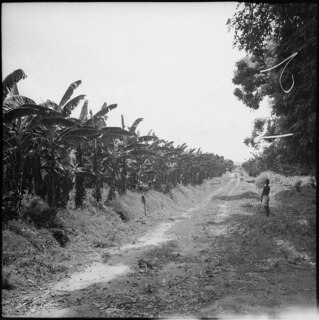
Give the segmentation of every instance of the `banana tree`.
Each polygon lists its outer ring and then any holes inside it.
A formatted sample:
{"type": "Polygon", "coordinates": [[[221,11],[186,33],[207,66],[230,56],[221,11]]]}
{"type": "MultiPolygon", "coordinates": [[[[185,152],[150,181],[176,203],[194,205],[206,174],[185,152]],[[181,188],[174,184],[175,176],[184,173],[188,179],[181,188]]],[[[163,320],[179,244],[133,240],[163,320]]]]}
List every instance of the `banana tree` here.
{"type": "Polygon", "coordinates": [[[42,112],[33,108],[35,104],[33,100],[18,94],[16,83],[22,79],[26,78],[25,74],[20,68],[6,77],[2,82],[3,94],[3,179],[3,194],[14,194],[18,197],[20,197],[23,191],[24,177],[23,173],[25,164],[25,155],[27,155],[29,150],[29,146],[32,136],[32,132],[29,127],[29,117],[42,112]],[[30,105],[30,108],[21,109],[20,106],[26,104],[30,105]]]}
{"type": "Polygon", "coordinates": [[[146,156],[150,157],[155,154],[147,148],[150,147],[145,142],[155,139],[154,137],[145,137],[147,136],[139,137],[136,133],[137,125],[142,121],[142,117],[135,120],[131,127],[125,130],[123,115],[122,117],[122,128],[117,128],[117,131],[107,127],[101,130],[105,133],[104,137],[104,142],[107,147],[107,152],[108,156],[103,160],[103,165],[107,170],[108,183],[110,188],[108,193],[107,202],[113,200],[115,196],[115,191],[118,191],[120,195],[125,193],[129,183],[129,188],[136,188],[139,182],[139,178],[138,176],[142,159],[146,156]],[[113,130],[112,135],[111,136],[107,134],[109,130],[113,130]]]}
{"type": "MultiPolygon", "coordinates": [[[[101,138],[111,134],[115,132],[118,128],[117,127],[112,131],[105,132],[99,131],[99,133],[95,135],[88,137],[90,141],[84,144],[78,144],[78,152],[82,156],[78,158],[81,166],[83,166],[83,159],[86,159],[88,167],[87,170],[91,173],[90,175],[93,179],[94,185],[94,189],[92,194],[98,202],[101,200],[101,189],[103,186],[102,179],[101,162],[101,158],[103,158],[103,152],[104,146],[101,138]]],[[[86,128],[91,128],[95,130],[100,130],[107,127],[106,126],[107,113],[117,107],[117,104],[108,105],[104,103],[99,111],[93,115],[92,111],[90,109],[90,118],[88,115],[88,100],[86,100],[82,108],[80,116],[80,120],[82,124],[86,128]]],[[[78,173],[78,178],[77,191],[79,188],[79,194],[83,194],[83,190],[84,186],[80,185],[84,183],[84,181],[82,177],[84,173],[78,173]]],[[[79,200],[81,203],[81,197],[79,196],[79,200]]]]}
{"type": "MultiPolygon", "coordinates": [[[[61,144],[59,131],[72,127],[77,127],[78,124],[68,119],[65,119],[84,97],[84,94],[70,100],[70,98],[74,90],[81,82],[77,81],[70,86],[64,95],[59,105],[51,101],[36,105],[34,101],[28,98],[18,95],[14,95],[3,100],[3,108],[4,112],[3,119],[7,127],[11,127],[9,141],[11,141],[11,146],[17,150],[17,162],[20,168],[19,170],[20,176],[17,180],[21,180],[19,193],[22,193],[23,186],[29,182],[29,191],[32,191],[32,178],[33,180],[36,193],[42,196],[47,196],[48,204],[55,206],[57,201],[60,197],[56,195],[58,187],[59,178],[63,177],[63,167],[61,163],[62,158],[65,157],[65,144],[61,144]],[[29,165],[37,163],[38,169],[29,165]],[[43,179],[47,186],[43,186],[43,179]]],[[[8,88],[13,87],[14,83],[13,79],[23,78],[24,72],[16,72],[6,78],[8,83],[3,85],[4,93],[8,93],[8,88]]],[[[59,183],[64,187],[67,183],[59,183]]]]}

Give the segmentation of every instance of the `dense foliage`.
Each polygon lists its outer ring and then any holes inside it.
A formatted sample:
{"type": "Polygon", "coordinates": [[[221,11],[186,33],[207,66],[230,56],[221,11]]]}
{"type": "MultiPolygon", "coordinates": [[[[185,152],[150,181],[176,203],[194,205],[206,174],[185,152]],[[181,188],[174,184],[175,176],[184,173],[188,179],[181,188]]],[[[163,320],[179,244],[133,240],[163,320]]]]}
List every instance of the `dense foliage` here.
{"type": "MultiPolygon", "coordinates": [[[[309,171],[314,170],[316,159],[316,78],[317,46],[317,3],[240,3],[233,17],[227,21],[228,28],[234,30],[234,46],[246,51],[247,56],[236,63],[236,70],[234,75],[233,82],[236,86],[234,93],[236,97],[250,108],[257,109],[264,98],[268,98],[272,111],[272,118],[265,121],[267,125],[264,135],[294,133],[291,137],[272,140],[270,146],[266,148],[259,158],[251,159],[249,163],[286,174],[294,168],[298,171],[309,171]],[[297,53],[291,60],[267,72],[259,72],[279,64],[295,53],[297,53]]],[[[246,139],[245,143],[253,147],[259,147],[256,141],[258,131],[254,128],[252,137],[246,139]]]]}
{"type": "Polygon", "coordinates": [[[97,113],[88,112],[88,103],[84,95],[72,96],[81,81],[72,83],[58,104],[52,101],[36,104],[32,99],[19,95],[16,84],[20,80],[26,77],[22,70],[17,70],[3,80],[3,177],[2,181],[3,195],[3,209],[14,214],[23,195],[27,193],[41,196],[52,207],[63,206],[67,204],[69,192],[75,187],[75,206],[81,206],[88,188],[93,189],[93,195],[97,201],[105,200],[108,202],[115,198],[116,192],[124,195],[127,189],[142,190],[153,188],[160,191],[168,192],[179,183],[186,184],[200,184],[206,179],[221,175],[234,166],[232,161],[211,153],[203,153],[198,149],[187,150],[186,144],[174,147],[173,143],[157,138],[155,134],[140,136],[136,131],[137,126],[143,119],[139,118],[129,127],[125,126],[123,115],[121,127],[107,127],[106,122],[108,112],[117,107],[116,103],[109,106],[105,103],[97,113]],[[70,117],[72,110],[80,105],[84,101],[79,119],[70,117]],[[109,188],[107,199],[102,199],[101,189],[106,183],[109,188]]]}

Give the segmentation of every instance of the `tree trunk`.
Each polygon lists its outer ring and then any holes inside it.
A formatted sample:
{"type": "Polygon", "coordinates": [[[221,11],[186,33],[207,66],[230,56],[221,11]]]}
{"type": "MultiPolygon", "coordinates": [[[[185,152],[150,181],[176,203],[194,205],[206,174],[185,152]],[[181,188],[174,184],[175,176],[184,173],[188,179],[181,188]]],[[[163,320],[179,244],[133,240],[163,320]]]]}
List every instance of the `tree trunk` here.
{"type": "MultiPolygon", "coordinates": [[[[82,174],[78,174],[76,175],[75,186],[76,191],[75,198],[75,206],[76,208],[82,206],[84,197],[85,197],[84,177],[84,175],[82,174]]],[[[82,144],[80,144],[77,149],[77,160],[79,167],[83,167],[83,161],[82,148],[82,144]]]]}
{"type": "Polygon", "coordinates": [[[108,196],[106,202],[107,203],[108,203],[114,199],[115,197],[114,183],[114,179],[112,177],[110,184],[109,188],[110,187],[108,194],[108,196]]]}
{"type": "Polygon", "coordinates": [[[101,198],[100,182],[98,166],[97,157],[96,158],[97,148],[97,141],[98,140],[94,139],[94,153],[93,166],[93,170],[95,174],[94,190],[93,195],[97,202],[101,201],[102,196],[101,198]]]}

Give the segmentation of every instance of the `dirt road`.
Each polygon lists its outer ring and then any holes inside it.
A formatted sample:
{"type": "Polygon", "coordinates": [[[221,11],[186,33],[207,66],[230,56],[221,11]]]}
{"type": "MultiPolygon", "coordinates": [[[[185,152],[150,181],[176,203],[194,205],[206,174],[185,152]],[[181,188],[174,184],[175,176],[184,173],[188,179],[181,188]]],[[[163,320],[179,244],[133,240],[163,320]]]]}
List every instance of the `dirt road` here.
{"type": "MultiPolygon", "coordinates": [[[[215,318],[242,318],[249,316],[254,319],[261,316],[293,318],[302,312],[302,319],[314,317],[316,296],[314,262],[310,259],[304,259],[302,265],[290,265],[279,249],[282,239],[274,239],[273,243],[263,244],[273,250],[271,256],[266,256],[250,243],[245,244],[241,231],[241,226],[248,218],[263,214],[254,210],[252,204],[260,202],[254,186],[232,175],[225,178],[221,184],[214,186],[209,197],[203,200],[201,204],[168,219],[135,242],[110,251],[104,255],[100,263],[95,263],[82,272],[76,273],[60,282],[51,284],[41,290],[36,298],[42,300],[42,310],[35,310],[24,316],[39,317],[130,317],[199,318],[204,317],[215,318]]],[[[273,208],[274,215],[277,210],[273,208]]]]}

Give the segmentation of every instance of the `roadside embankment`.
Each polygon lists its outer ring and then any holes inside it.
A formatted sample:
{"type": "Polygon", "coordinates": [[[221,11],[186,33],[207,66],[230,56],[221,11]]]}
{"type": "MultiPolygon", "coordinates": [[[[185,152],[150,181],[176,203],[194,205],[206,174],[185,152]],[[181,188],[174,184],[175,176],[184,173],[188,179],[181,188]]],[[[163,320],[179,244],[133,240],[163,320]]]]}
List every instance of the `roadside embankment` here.
{"type": "MultiPolygon", "coordinates": [[[[309,176],[299,176],[287,177],[268,171],[262,173],[255,178],[249,177],[248,181],[243,181],[242,189],[249,190],[256,195],[256,199],[250,199],[246,198],[239,206],[248,213],[253,213],[253,215],[247,215],[244,220],[240,216],[241,226],[245,227],[237,234],[241,240],[245,245],[241,248],[250,249],[246,252],[239,252],[239,256],[259,255],[262,254],[267,261],[267,253],[271,253],[275,248],[280,253],[286,255],[285,263],[302,266],[305,264],[314,266],[316,247],[316,190],[313,185],[313,179],[309,176]],[[270,180],[270,217],[267,218],[259,200],[266,177],[270,180]],[[254,179],[254,183],[250,182],[254,179]]],[[[235,224],[238,222],[233,218],[235,224]]]]}
{"type": "Polygon", "coordinates": [[[47,281],[56,281],[94,261],[100,261],[107,249],[132,242],[139,237],[149,231],[157,224],[172,217],[175,213],[188,209],[202,201],[209,195],[212,189],[217,188],[220,178],[214,178],[214,183],[207,181],[200,186],[187,186],[179,185],[168,194],[165,194],[152,190],[145,194],[146,202],[146,216],[141,200],[141,193],[127,191],[126,195],[119,197],[109,206],[94,201],[92,197],[88,195],[82,208],[73,209],[72,193],[70,202],[66,209],[62,209],[58,211],[56,218],[65,231],[68,240],[66,244],[62,247],[52,235],[52,230],[44,227],[40,228],[29,222],[22,220],[14,220],[3,226],[2,266],[2,286],[5,299],[16,293],[21,293],[36,289],[47,281]]]}

